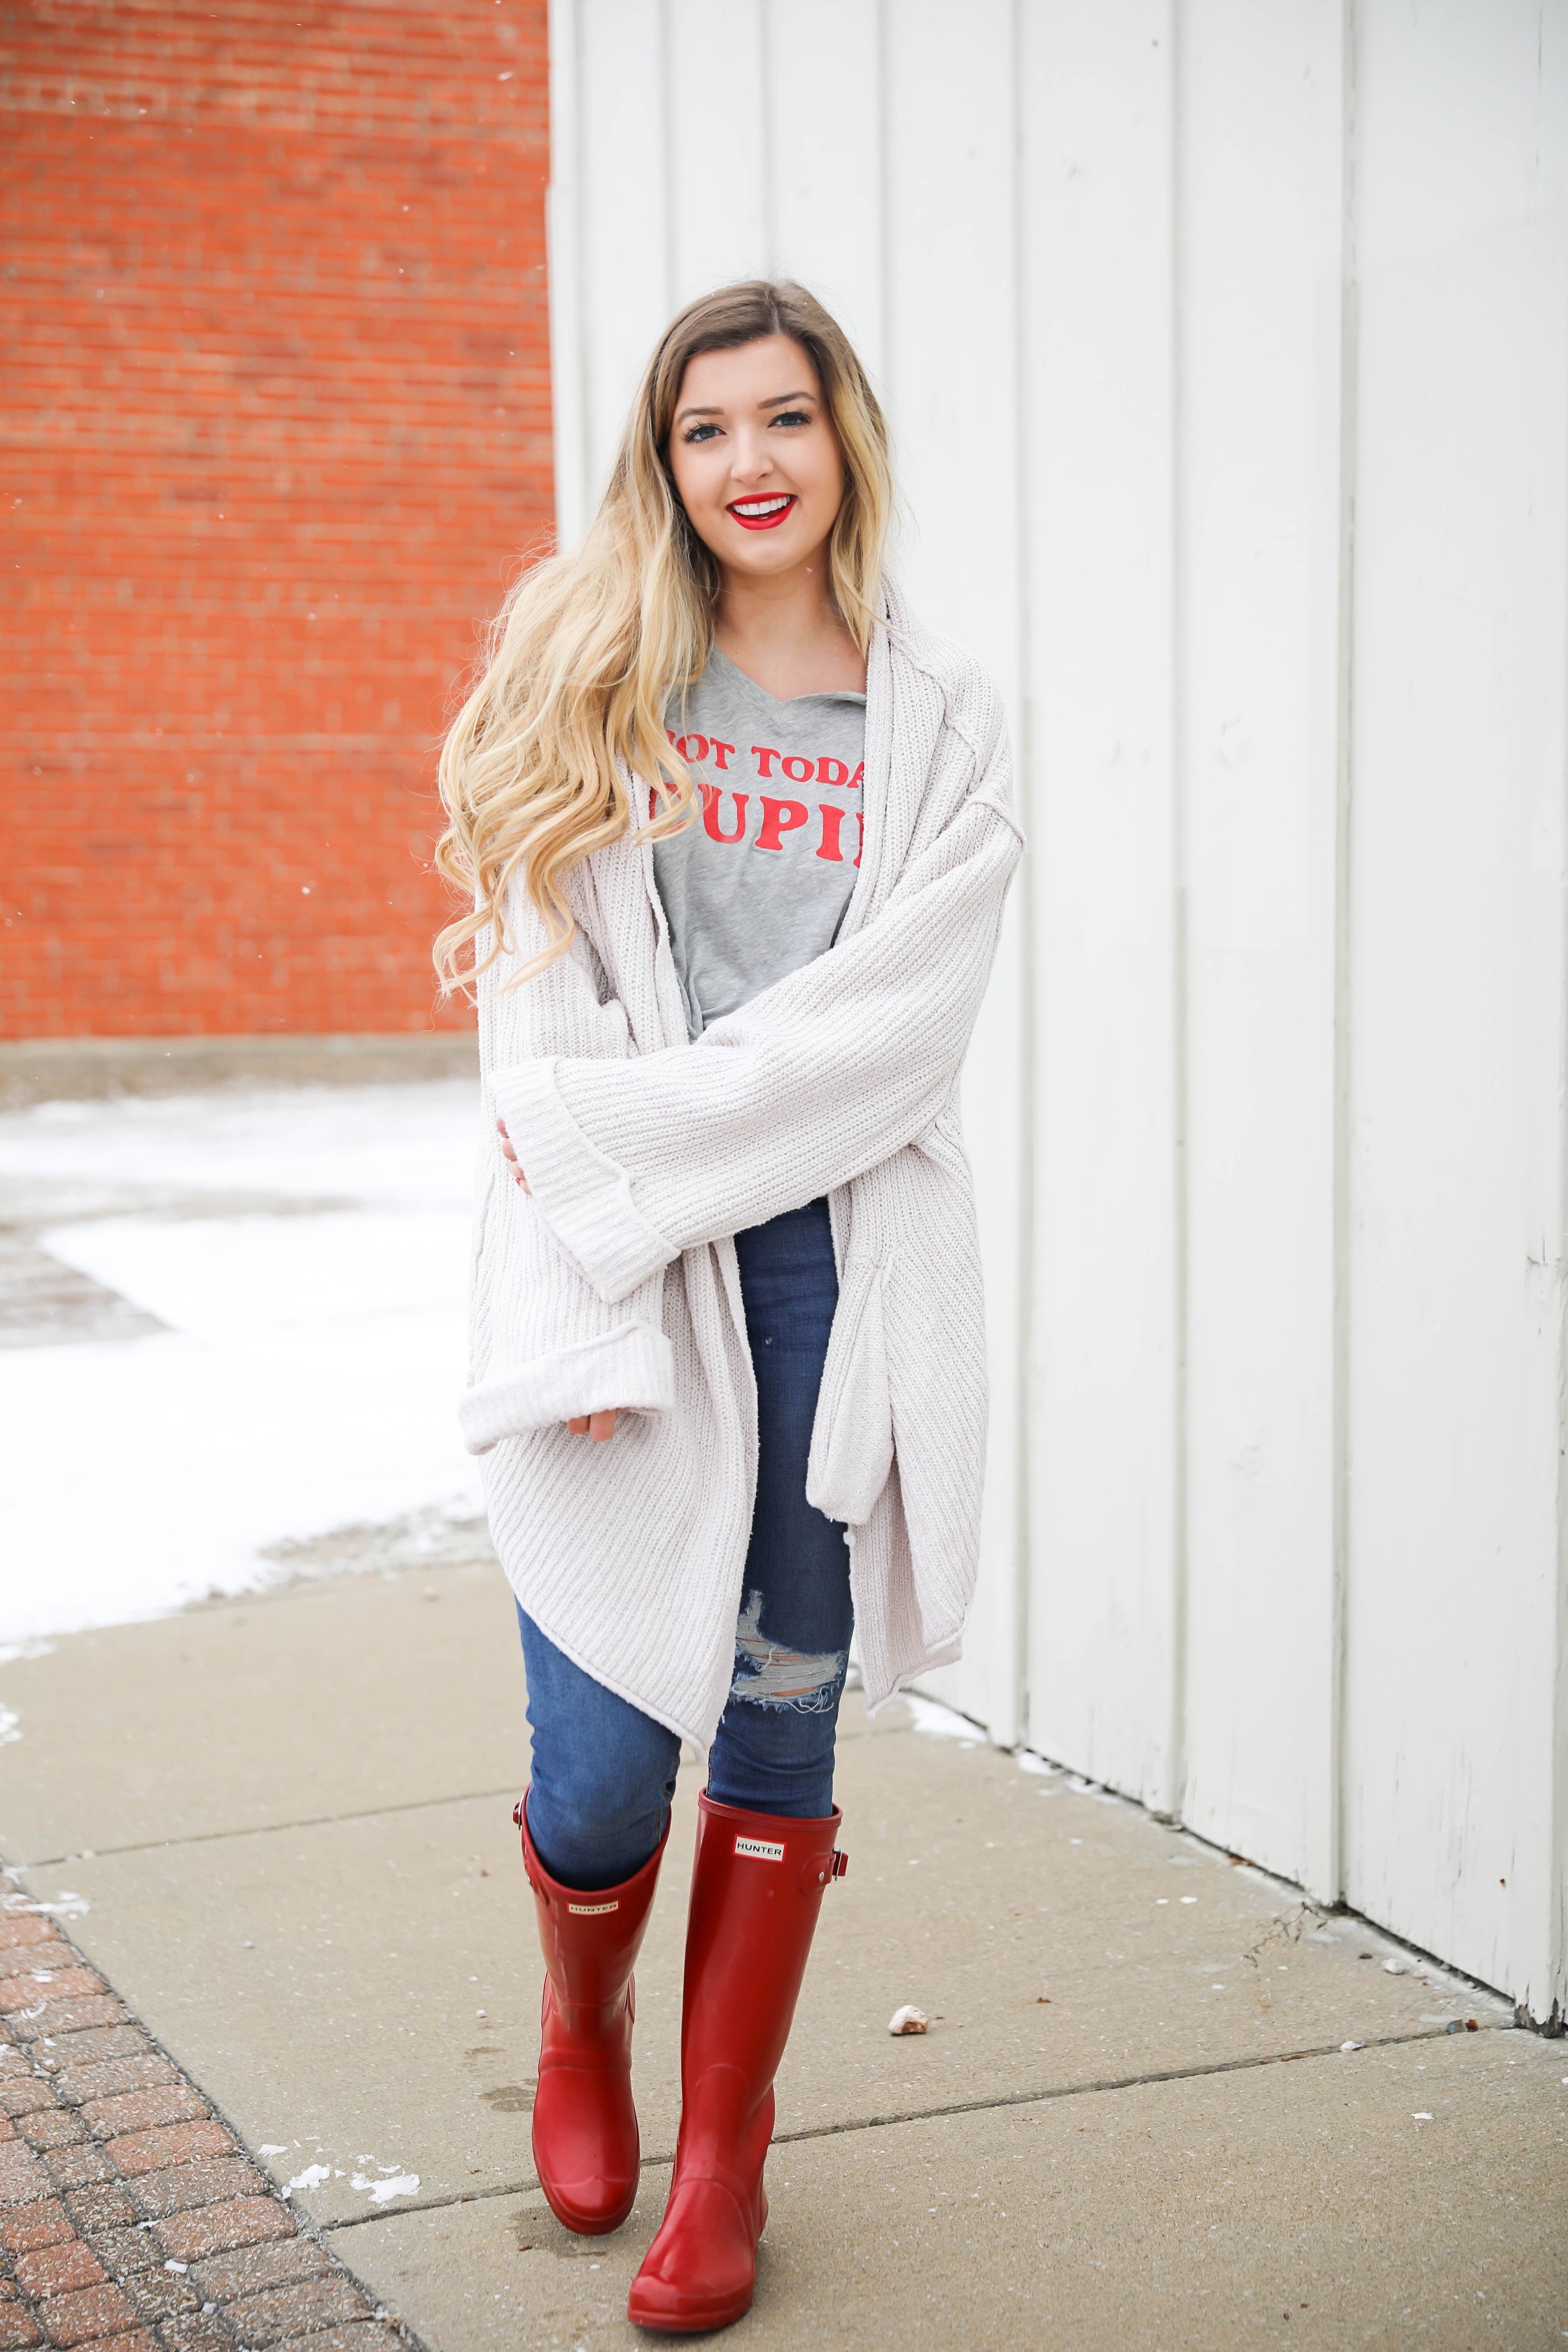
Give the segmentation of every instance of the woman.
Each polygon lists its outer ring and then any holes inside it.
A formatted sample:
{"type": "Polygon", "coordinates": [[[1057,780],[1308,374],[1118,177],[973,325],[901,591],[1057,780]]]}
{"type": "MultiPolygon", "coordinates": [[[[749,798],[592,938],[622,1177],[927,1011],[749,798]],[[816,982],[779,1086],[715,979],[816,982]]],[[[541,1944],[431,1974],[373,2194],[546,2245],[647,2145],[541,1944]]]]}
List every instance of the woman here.
{"type": "Polygon", "coordinates": [[[974,1572],[985,1410],[979,1255],[955,1091],[1018,850],[997,698],[970,658],[918,629],[880,572],[892,496],[884,422],[863,370],[836,322],[797,285],[742,283],[689,305],[663,336],[638,392],[604,501],[581,551],[531,572],[509,601],[488,670],[445,746],[443,868],[474,902],[437,945],[444,980],[478,982],[483,1081],[496,1129],[479,1202],[467,1444],[483,1456],[492,1534],[518,1600],[532,1733],[532,1779],[518,1815],[547,1969],[532,2145],[542,2186],[564,2225],[590,2234],[617,2228],[636,2200],[639,2145],[630,2087],[631,1971],[655,1890],[683,1736],[709,1759],[689,1919],[682,2035],[683,2116],[667,2213],[629,2294],[631,2319],[672,2333],[725,2326],[751,2305],[773,2090],[825,1886],[843,1868],[832,1790],[835,1728],[854,1622],[869,1704],[956,1653],[974,1572]]]}

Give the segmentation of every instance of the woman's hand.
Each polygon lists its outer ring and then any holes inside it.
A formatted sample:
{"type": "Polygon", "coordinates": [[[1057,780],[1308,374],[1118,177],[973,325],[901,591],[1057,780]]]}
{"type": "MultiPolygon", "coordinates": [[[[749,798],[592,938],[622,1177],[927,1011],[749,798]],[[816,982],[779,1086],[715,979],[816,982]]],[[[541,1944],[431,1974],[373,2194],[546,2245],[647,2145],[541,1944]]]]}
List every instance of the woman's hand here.
{"type": "Polygon", "coordinates": [[[572,1433],[587,1433],[595,1443],[605,1443],[614,1434],[617,1416],[616,1410],[611,1409],[571,1419],[567,1425],[572,1433]]]}
{"type": "Polygon", "coordinates": [[[496,1126],[500,1138],[503,1155],[510,1164],[514,1180],[526,1192],[531,1191],[524,1172],[518,1160],[515,1149],[510,1139],[503,1119],[498,1117],[496,1126]]]}

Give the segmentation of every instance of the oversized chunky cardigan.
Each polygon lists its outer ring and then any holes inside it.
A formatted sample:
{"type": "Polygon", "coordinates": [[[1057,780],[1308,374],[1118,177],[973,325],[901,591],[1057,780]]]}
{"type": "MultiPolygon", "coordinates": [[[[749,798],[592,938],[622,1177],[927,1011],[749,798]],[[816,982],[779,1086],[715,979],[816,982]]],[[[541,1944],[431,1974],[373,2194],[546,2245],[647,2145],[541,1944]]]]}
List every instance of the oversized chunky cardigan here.
{"type": "Polygon", "coordinates": [[[973,1190],[956,1117],[959,1071],[991,965],[1021,837],[1011,809],[1009,757],[997,694],[969,656],[917,628],[890,588],[868,654],[862,859],[837,945],[690,1041],[647,844],[629,836],[583,861],[570,877],[577,933],[568,952],[522,985],[506,985],[544,935],[523,892],[508,901],[509,953],[483,979],[479,1003],[486,1132],[476,1221],[470,1386],[459,1410],[466,1444],[480,1456],[495,1547],[522,1606],[553,1642],[596,1679],[706,1751],[729,1694],[756,1476],[756,1402],[732,1234],[827,1194],[840,1285],[809,1452],[807,1498],[846,1528],[866,1696],[875,1707],[914,1675],[956,1656],[976,1570],[986,1411],[982,1285],[973,1190]],[[606,1444],[568,1433],[567,1418],[614,1407],[622,1416],[606,1444]],[[513,1182],[493,1127],[502,1117],[531,1191],[513,1182]]]}

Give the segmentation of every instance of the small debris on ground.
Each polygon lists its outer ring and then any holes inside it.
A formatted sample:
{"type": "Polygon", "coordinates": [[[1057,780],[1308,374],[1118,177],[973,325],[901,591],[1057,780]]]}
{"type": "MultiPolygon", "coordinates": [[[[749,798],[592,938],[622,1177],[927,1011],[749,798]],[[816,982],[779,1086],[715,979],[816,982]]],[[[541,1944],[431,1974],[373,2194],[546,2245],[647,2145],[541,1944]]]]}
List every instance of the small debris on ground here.
{"type": "Polygon", "coordinates": [[[930,2024],[925,2014],[916,2005],[906,2003],[896,2010],[889,2021],[888,2030],[890,2035],[897,2036],[927,2033],[930,2024]]]}

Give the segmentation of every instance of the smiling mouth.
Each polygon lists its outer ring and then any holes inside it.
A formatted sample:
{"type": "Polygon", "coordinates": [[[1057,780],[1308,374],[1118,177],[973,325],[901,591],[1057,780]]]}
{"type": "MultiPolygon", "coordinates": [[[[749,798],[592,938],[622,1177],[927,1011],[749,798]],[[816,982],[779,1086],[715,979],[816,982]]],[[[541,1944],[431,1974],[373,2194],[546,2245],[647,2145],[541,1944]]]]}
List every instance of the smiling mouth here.
{"type": "Polygon", "coordinates": [[[726,510],[743,528],[753,530],[775,528],[784,521],[799,501],[794,494],[783,494],[771,497],[752,499],[731,503],[726,510]]]}

